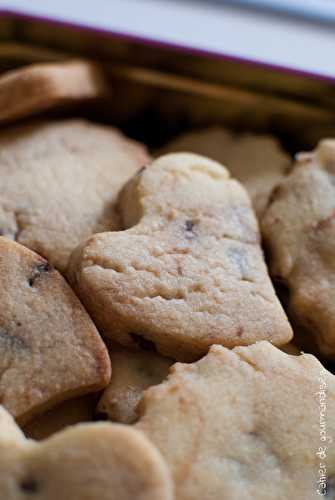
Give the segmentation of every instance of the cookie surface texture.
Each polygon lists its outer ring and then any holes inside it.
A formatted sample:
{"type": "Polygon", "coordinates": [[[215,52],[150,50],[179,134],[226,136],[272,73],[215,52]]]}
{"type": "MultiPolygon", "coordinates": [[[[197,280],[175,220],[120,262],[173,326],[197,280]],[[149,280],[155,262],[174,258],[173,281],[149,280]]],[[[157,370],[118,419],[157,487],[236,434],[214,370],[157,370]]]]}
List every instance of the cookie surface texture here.
{"type": "Polygon", "coordinates": [[[110,423],[80,424],[69,428],[40,443],[25,438],[6,411],[0,406],[0,499],[19,500],[34,498],[41,500],[55,500],[62,498],[69,500],[159,500],[173,500],[172,487],[168,469],[158,451],[142,433],[130,427],[110,423]]]}
{"type": "Polygon", "coordinates": [[[0,242],[0,270],[1,282],[0,321],[0,401],[20,423],[24,423],[34,416],[61,401],[101,389],[107,385],[110,379],[110,362],[107,350],[94,325],[81,304],[63,277],[42,258],[21,245],[1,237],[0,242]]]}
{"type": "Polygon", "coordinates": [[[119,200],[119,207],[124,227],[130,229],[120,232],[107,232],[93,236],[72,254],[69,277],[102,334],[130,347],[137,347],[140,338],[161,354],[175,359],[188,361],[196,359],[207,352],[210,345],[217,343],[232,347],[269,339],[277,346],[289,342],[292,331],[270,281],[260,245],[259,229],[247,193],[238,182],[230,178],[227,170],[217,163],[197,155],[187,154],[171,154],[160,158],[140,173],[124,188],[119,200]]]}
{"type": "Polygon", "coordinates": [[[316,344],[316,349],[320,354],[331,358],[335,357],[335,189],[335,140],[323,140],[313,153],[300,154],[291,174],[273,190],[271,202],[262,220],[262,233],[269,256],[270,271],[273,277],[288,288],[288,310],[292,317],[306,332],[306,344],[310,340],[316,344]]]}
{"type": "Polygon", "coordinates": [[[159,449],[169,465],[174,479],[177,500],[256,500],[315,500],[327,491],[330,499],[334,497],[335,449],[332,443],[335,437],[335,377],[323,367],[313,355],[290,356],[265,341],[249,346],[229,350],[220,346],[213,346],[207,355],[195,364],[175,364],[167,381],[146,391],[140,409],[143,415],[136,427],[144,431],[159,449]],[[326,442],[320,440],[320,410],[324,411],[325,397],[327,406],[326,415],[327,425],[321,429],[326,442]],[[327,470],[327,485],[322,485],[323,478],[319,471],[327,470]],[[327,447],[326,458],[322,453],[318,457],[319,447],[327,447]]]}
{"type": "Polygon", "coordinates": [[[74,247],[94,233],[118,228],[118,217],[114,205],[118,192],[123,185],[148,159],[144,147],[125,138],[115,129],[80,120],[65,120],[57,122],[43,122],[11,129],[0,133],[0,234],[15,240],[40,254],[59,270],[63,272],[67,265],[69,256],[74,247]]]}

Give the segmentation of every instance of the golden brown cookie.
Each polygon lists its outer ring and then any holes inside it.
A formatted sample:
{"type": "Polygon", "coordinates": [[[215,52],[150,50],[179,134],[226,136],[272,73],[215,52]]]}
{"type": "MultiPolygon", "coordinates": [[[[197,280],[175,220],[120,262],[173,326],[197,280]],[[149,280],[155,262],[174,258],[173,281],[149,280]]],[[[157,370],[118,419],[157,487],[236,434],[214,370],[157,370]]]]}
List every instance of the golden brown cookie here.
{"type": "Polygon", "coordinates": [[[273,277],[288,288],[288,308],[293,320],[299,324],[316,342],[320,353],[325,356],[335,357],[335,216],[335,140],[325,140],[320,143],[315,152],[298,155],[297,161],[291,174],[276,187],[272,194],[269,206],[262,221],[262,232],[269,255],[270,271],[273,277]]]}
{"type": "Polygon", "coordinates": [[[114,204],[120,188],[148,159],[145,149],[139,144],[129,140],[116,130],[110,127],[97,125],[83,120],[66,120],[57,122],[43,122],[4,131],[0,133],[0,233],[23,244],[48,259],[50,263],[61,271],[65,271],[71,251],[82,241],[95,232],[118,229],[119,223],[114,204]]]}
{"type": "Polygon", "coordinates": [[[1,281],[0,304],[0,401],[20,423],[24,423],[33,416],[66,399],[102,389],[107,385],[110,379],[110,362],[107,350],[89,316],[62,276],[37,254],[16,243],[0,237],[0,273],[1,281]]]}
{"type": "Polygon", "coordinates": [[[227,170],[217,163],[201,156],[189,154],[171,154],[160,158],[134,178],[124,189],[120,199],[120,211],[126,231],[94,235],[74,252],[68,275],[102,334],[130,347],[136,347],[139,342],[145,342],[162,354],[178,360],[194,360],[207,352],[210,345],[218,343],[231,347],[253,343],[258,340],[269,339],[277,346],[289,342],[292,336],[291,328],[276,296],[267,272],[262,253],[258,227],[247,193],[238,182],[230,178],[227,170]]]}
{"type": "Polygon", "coordinates": [[[226,166],[233,177],[240,181],[247,190],[252,200],[257,215],[260,216],[264,210],[271,190],[285,174],[291,163],[290,157],[283,149],[276,138],[268,135],[258,135],[247,133],[235,134],[221,127],[213,127],[206,129],[188,132],[180,136],[164,147],[161,153],[180,152],[188,151],[209,157],[226,166]]]}
{"type": "Polygon", "coordinates": [[[187,365],[178,363],[172,368],[170,377],[162,384],[146,390],[141,408],[143,415],[136,428],[143,430],[159,449],[169,465],[174,480],[177,500],[250,500],[310,500],[319,498],[318,489],[325,494],[326,488],[330,499],[334,496],[335,452],[335,377],[323,368],[313,355],[290,356],[266,342],[261,342],[250,346],[229,350],[220,346],[213,346],[208,355],[196,363],[187,365]],[[326,484],[324,480],[325,470],[327,475],[326,484]]]}
{"type": "Polygon", "coordinates": [[[68,400],[61,403],[55,407],[34,418],[23,427],[23,431],[26,437],[30,439],[40,440],[45,439],[71,425],[80,423],[89,422],[94,420],[94,410],[96,403],[96,394],[89,394],[81,397],[68,400]]]}
{"type": "Polygon", "coordinates": [[[168,374],[172,361],[153,352],[147,351],[131,351],[123,348],[114,343],[109,349],[109,352],[113,369],[112,377],[109,386],[105,389],[97,407],[97,414],[101,416],[105,416],[113,421],[128,424],[135,422],[137,418],[137,406],[143,395],[143,391],[149,387],[160,383],[168,374]]]}
{"type": "Polygon", "coordinates": [[[34,64],[2,74],[0,78],[0,122],[8,121],[33,115],[37,113],[57,106],[100,97],[107,93],[107,84],[104,79],[102,72],[98,65],[88,61],[72,61],[34,64]]]}
{"type": "Polygon", "coordinates": [[[146,438],[142,433],[130,427],[110,423],[80,424],[69,428],[40,443],[25,439],[9,414],[0,406],[0,498],[4,500],[21,500],[31,498],[43,500],[57,500],[61,498],[68,500],[173,500],[171,479],[167,467],[158,451],[146,438]]]}

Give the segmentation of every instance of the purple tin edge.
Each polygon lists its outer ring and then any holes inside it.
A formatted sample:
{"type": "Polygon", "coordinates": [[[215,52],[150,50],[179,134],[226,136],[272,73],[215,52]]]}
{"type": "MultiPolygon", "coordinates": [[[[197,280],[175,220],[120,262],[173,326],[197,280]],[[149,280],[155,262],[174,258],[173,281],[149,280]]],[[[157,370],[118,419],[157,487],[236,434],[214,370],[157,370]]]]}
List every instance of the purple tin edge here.
{"type": "Polygon", "coordinates": [[[78,31],[89,31],[108,38],[122,39],[127,41],[139,43],[143,45],[157,47],[166,50],[170,49],[192,55],[209,57],[213,59],[235,62],[272,70],[297,76],[330,83],[335,84],[335,76],[324,75],[275,64],[255,60],[208,50],[194,48],[171,42],[166,42],[147,37],[125,32],[119,32],[101,28],[97,28],[87,25],[50,18],[38,15],[28,14],[13,10],[0,8],[0,17],[14,18],[33,21],[39,21],[69,28],[78,31]]]}

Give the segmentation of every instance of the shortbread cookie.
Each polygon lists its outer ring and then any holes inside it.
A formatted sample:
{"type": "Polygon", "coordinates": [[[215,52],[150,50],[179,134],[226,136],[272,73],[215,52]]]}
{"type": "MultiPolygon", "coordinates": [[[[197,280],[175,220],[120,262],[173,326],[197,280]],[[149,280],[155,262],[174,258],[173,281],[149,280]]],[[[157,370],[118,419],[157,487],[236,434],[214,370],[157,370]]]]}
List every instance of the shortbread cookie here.
{"type": "Polygon", "coordinates": [[[120,211],[126,231],[95,235],[75,251],[71,260],[69,276],[101,332],[127,346],[137,347],[140,339],[162,354],[178,360],[194,360],[207,352],[210,345],[218,343],[231,347],[248,344],[261,340],[270,340],[276,345],[286,344],[292,337],[291,328],[276,296],[268,275],[259,241],[259,231],[247,193],[237,181],[231,179],[227,170],[218,163],[197,155],[189,154],[171,154],[160,158],[134,178],[124,189],[120,198],[120,211]]]}
{"type": "Polygon", "coordinates": [[[61,401],[104,388],[110,381],[110,362],[107,350],[90,318],[62,276],[56,271],[42,258],[21,245],[1,237],[0,242],[0,276],[1,280],[0,305],[0,401],[12,414],[21,423],[61,401]]]}
{"type": "Polygon", "coordinates": [[[173,500],[171,479],[166,465],[157,449],[152,445],[142,433],[130,427],[110,423],[80,424],[69,428],[40,443],[25,439],[8,413],[0,406],[0,498],[6,500],[19,500],[34,498],[42,500],[56,500],[60,498],[71,500],[173,500]]]}
{"type": "Polygon", "coordinates": [[[262,221],[262,230],[265,243],[269,253],[270,270],[274,278],[287,286],[289,291],[288,306],[291,315],[316,341],[321,355],[335,357],[335,208],[335,140],[326,140],[321,142],[314,153],[299,155],[292,173],[281,183],[273,191],[268,208],[262,221]]]}
{"type": "Polygon", "coordinates": [[[104,79],[102,72],[98,65],[91,62],[78,60],[74,61],[35,64],[5,73],[0,76],[0,122],[8,121],[33,115],[37,113],[57,106],[100,97],[107,93],[107,84],[104,79]]]}
{"type": "Polygon", "coordinates": [[[273,187],[283,176],[290,166],[291,161],[289,155],[284,151],[275,137],[265,135],[245,134],[234,134],[221,127],[214,127],[208,129],[193,131],[182,135],[163,148],[163,153],[176,152],[191,152],[200,154],[213,159],[226,166],[229,170],[232,176],[239,180],[246,188],[253,202],[257,215],[262,214],[269,195],[273,187]]]}
{"type": "Polygon", "coordinates": [[[213,346],[208,355],[196,363],[188,365],[177,363],[173,368],[167,382],[147,390],[139,410],[144,413],[136,428],[142,429],[159,449],[169,465],[173,476],[178,500],[255,500],[310,500],[319,498],[317,490],[326,491],[319,481],[320,462],[327,470],[329,498],[333,498],[334,492],[330,490],[335,472],[335,448],[331,441],[335,439],[335,377],[324,369],[313,355],[289,356],[267,342],[261,342],[250,346],[229,350],[220,346],[213,346]],[[326,428],[320,425],[321,411],[326,411],[326,428]],[[327,447],[326,457],[317,453],[327,447]],[[322,406],[326,397],[327,410],[322,406]]]}
{"type": "Polygon", "coordinates": [[[65,401],[48,411],[32,419],[28,424],[23,427],[23,431],[27,438],[38,440],[45,439],[71,425],[80,423],[89,422],[94,420],[94,411],[96,404],[96,394],[89,394],[78,398],[76,398],[65,401]]]}
{"type": "Polygon", "coordinates": [[[0,234],[16,240],[48,259],[50,263],[61,271],[65,270],[69,256],[74,247],[94,233],[118,228],[118,218],[114,205],[117,194],[125,182],[142,166],[148,161],[148,156],[142,146],[125,138],[115,129],[90,123],[82,120],[68,120],[57,122],[46,122],[3,131],[0,136],[0,234]]]}
{"type": "MultiPolygon", "coordinates": [[[[98,416],[105,416],[113,421],[130,424],[136,421],[137,417],[137,406],[143,395],[143,391],[149,387],[160,383],[168,374],[172,361],[153,352],[145,352],[131,351],[123,348],[114,343],[109,350],[111,360],[113,368],[113,372],[110,384],[105,390],[101,398],[97,407],[97,412],[98,416]]],[[[145,343],[142,347],[146,348],[145,343]]]]}

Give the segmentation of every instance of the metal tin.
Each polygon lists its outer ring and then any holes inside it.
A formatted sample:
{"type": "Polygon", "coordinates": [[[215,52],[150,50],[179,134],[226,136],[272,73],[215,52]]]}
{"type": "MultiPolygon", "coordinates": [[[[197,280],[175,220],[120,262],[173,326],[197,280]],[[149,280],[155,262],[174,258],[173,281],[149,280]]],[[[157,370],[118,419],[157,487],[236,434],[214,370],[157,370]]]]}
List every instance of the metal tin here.
{"type": "Polygon", "coordinates": [[[335,134],[335,86],[331,80],[261,64],[256,64],[235,58],[164,45],[130,35],[111,33],[23,15],[3,12],[0,18],[0,67],[2,71],[35,61],[59,60],[76,56],[85,56],[102,62],[113,90],[113,96],[109,102],[90,110],[92,118],[118,125],[131,135],[157,148],[174,135],[186,129],[217,124],[226,125],[236,130],[245,130],[278,135],[291,152],[313,146],[318,138],[335,134]]]}

